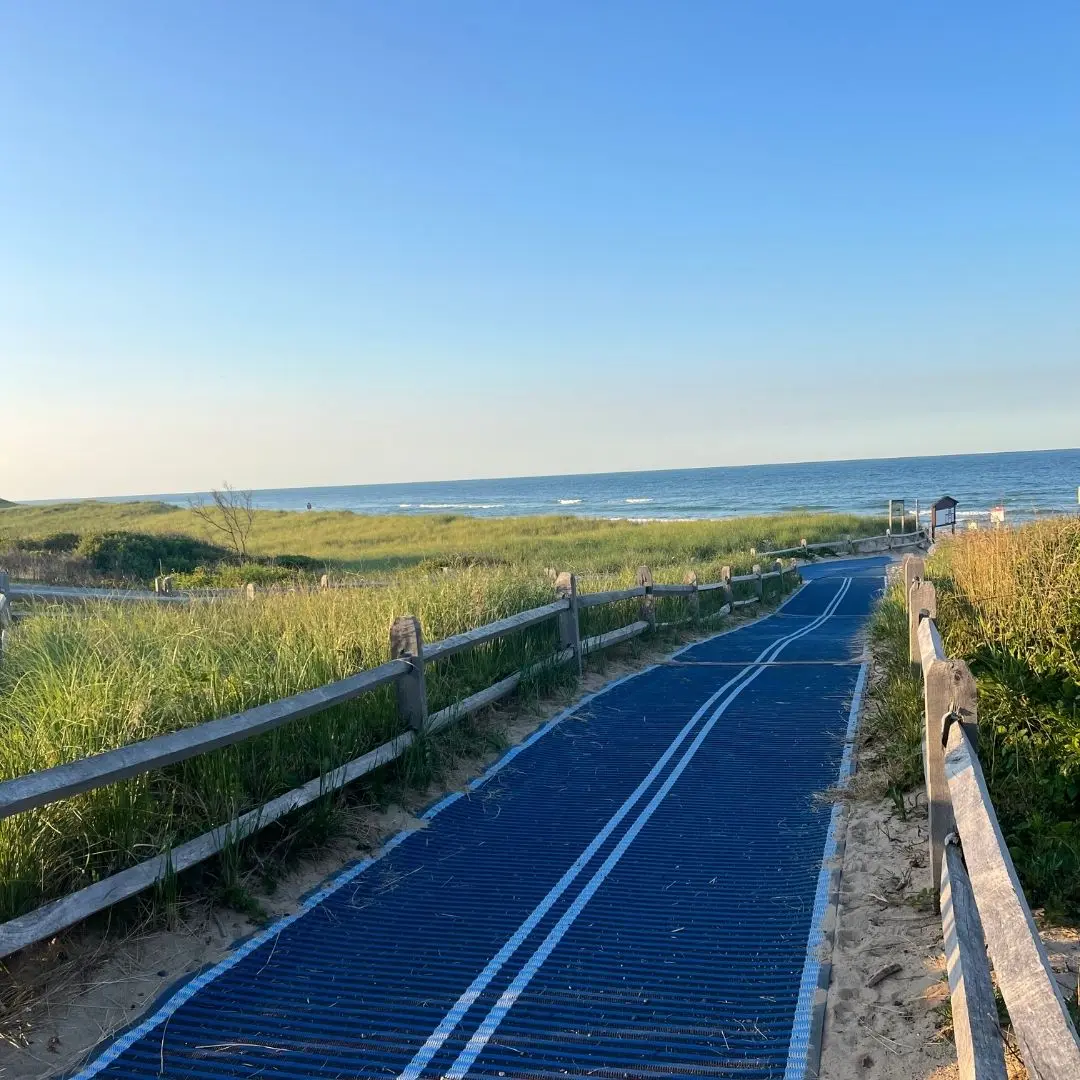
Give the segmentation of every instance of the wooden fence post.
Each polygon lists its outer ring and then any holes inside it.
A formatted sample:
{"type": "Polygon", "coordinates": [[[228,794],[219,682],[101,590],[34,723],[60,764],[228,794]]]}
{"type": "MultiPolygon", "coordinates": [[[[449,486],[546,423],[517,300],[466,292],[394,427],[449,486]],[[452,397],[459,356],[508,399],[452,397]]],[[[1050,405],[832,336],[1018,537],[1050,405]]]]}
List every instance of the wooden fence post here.
{"type": "Polygon", "coordinates": [[[640,606],[640,617],[649,623],[650,630],[655,630],[656,626],[655,599],[652,594],[652,589],[654,582],[651,570],[648,566],[640,566],[637,571],[636,580],[636,586],[644,586],[646,591],[640,606]]]}
{"type": "Polygon", "coordinates": [[[330,586],[330,582],[329,575],[324,573],[320,579],[320,590],[328,590],[330,586]]]}
{"type": "Polygon", "coordinates": [[[756,577],[755,584],[754,582],[756,595],[759,600],[763,600],[763,592],[762,569],[761,564],[754,564],[752,568],[752,572],[756,577]]]}
{"type": "Polygon", "coordinates": [[[910,617],[910,597],[912,584],[916,581],[926,580],[925,567],[925,561],[922,557],[911,555],[906,555],[903,560],[903,572],[905,599],[908,605],[908,612],[910,617]]]}
{"type": "Polygon", "coordinates": [[[582,675],[582,662],[578,600],[577,580],[576,575],[569,572],[561,572],[555,579],[555,590],[558,597],[568,599],[570,607],[560,615],[558,620],[560,641],[560,649],[573,649],[578,675],[582,675]]]}
{"type": "Polygon", "coordinates": [[[931,617],[936,619],[937,614],[935,586],[930,582],[917,580],[912,583],[908,596],[909,650],[909,659],[913,666],[921,670],[921,652],[918,639],[918,629],[921,612],[925,611],[931,617]]]}
{"type": "Polygon", "coordinates": [[[940,904],[943,850],[946,839],[955,829],[955,821],[944,768],[945,753],[943,719],[950,715],[956,715],[967,731],[977,727],[976,683],[964,661],[934,660],[924,676],[925,724],[924,759],[929,817],[929,840],[930,862],[936,907],[940,904]]]}
{"type": "Polygon", "coordinates": [[[732,576],[732,568],[728,565],[721,567],[720,576],[720,581],[724,583],[724,603],[728,605],[731,614],[734,614],[734,596],[733,587],[731,583],[732,576]]]}
{"type": "Polygon", "coordinates": [[[945,955],[952,1007],[952,1020],[960,1077],[975,1080],[1006,1080],[1007,1076],[998,1014],[990,973],[983,928],[969,878],[955,833],[945,843],[940,897],[945,955]]]}
{"type": "Polygon", "coordinates": [[[410,672],[396,680],[398,714],[415,730],[422,730],[426,723],[428,712],[421,626],[418,617],[406,615],[395,618],[390,626],[390,658],[407,660],[411,667],[410,672]]]}
{"type": "Polygon", "coordinates": [[[683,583],[693,586],[693,592],[689,593],[688,601],[689,613],[691,620],[695,623],[698,621],[700,613],[700,597],[698,591],[698,579],[695,571],[687,571],[683,583]]]}
{"type": "Polygon", "coordinates": [[[248,582],[245,587],[245,592],[246,598],[250,601],[254,601],[256,597],[256,585],[252,582],[248,582]]]}

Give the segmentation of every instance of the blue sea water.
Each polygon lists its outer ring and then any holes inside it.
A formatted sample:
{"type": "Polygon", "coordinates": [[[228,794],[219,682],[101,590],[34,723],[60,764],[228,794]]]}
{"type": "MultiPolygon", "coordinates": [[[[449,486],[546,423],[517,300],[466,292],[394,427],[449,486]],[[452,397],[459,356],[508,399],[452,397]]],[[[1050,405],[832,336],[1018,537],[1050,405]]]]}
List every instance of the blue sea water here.
{"type": "MultiPolygon", "coordinates": [[[[885,514],[889,498],[904,499],[911,510],[917,498],[923,510],[946,493],[959,500],[958,516],[974,519],[988,516],[990,507],[1004,504],[1008,519],[1017,520],[1049,513],[1076,512],[1080,469],[1080,449],[989,454],[901,458],[557,476],[258,490],[252,494],[259,507],[289,510],[342,510],[373,514],[467,514],[481,516],[565,514],[634,519],[709,519],[801,509],[885,514]]],[[[143,497],[184,504],[200,493],[176,493],[143,497]]]]}

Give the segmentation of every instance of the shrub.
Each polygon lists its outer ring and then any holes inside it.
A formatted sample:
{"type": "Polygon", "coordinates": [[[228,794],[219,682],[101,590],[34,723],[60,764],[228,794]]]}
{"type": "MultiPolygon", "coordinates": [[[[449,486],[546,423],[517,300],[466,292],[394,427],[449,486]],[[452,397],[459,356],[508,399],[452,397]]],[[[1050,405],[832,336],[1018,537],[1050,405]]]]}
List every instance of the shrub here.
{"type": "Polygon", "coordinates": [[[148,581],[161,572],[191,572],[203,564],[220,562],[229,559],[230,553],[224,548],[186,536],[174,535],[153,535],[129,532],[112,532],[82,537],[76,550],[101,574],[122,579],[148,581]]]}

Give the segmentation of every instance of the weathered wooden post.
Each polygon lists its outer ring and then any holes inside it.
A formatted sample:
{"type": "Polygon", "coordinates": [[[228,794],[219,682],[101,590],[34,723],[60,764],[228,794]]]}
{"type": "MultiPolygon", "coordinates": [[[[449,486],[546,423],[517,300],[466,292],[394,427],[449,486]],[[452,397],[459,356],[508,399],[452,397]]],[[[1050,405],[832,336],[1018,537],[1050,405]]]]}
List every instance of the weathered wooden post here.
{"type": "Polygon", "coordinates": [[[944,945],[952,1008],[951,1016],[960,1077],[976,1080],[1007,1080],[999,1016],[986,951],[984,930],[957,836],[953,833],[945,842],[940,899],[944,945]]]}
{"type": "Polygon", "coordinates": [[[654,582],[651,570],[648,566],[640,566],[637,571],[636,580],[636,586],[644,586],[646,591],[640,606],[640,618],[648,622],[650,630],[655,630],[656,626],[655,599],[652,592],[654,582]]]}
{"type": "Polygon", "coordinates": [[[763,592],[762,569],[760,564],[753,564],[752,571],[756,578],[754,584],[756,595],[759,601],[763,599],[763,592]]]}
{"type": "Polygon", "coordinates": [[[415,730],[423,730],[428,714],[422,632],[419,618],[407,615],[394,618],[390,628],[390,659],[404,659],[410,664],[410,671],[398,679],[396,685],[398,714],[415,730]]]}
{"type": "Polygon", "coordinates": [[[732,569],[728,564],[721,568],[720,575],[720,579],[724,584],[723,594],[724,598],[724,603],[728,605],[731,613],[734,613],[734,598],[733,587],[731,583],[732,575],[732,569]]]}
{"type": "Polygon", "coordinates": [[[582,673],[582,662],[577,583],[576,575],[569,572],[562,572],[557,575],[555,582],[555,590],[558,597],[569,600],[569,608],[559,615],[560,650],[572,649],[579,677],[582,673]]]}
{"type": "Polygon", "coordinates": [[[921,652],[918,637],[918,630],[921,612],[926,611],[930,617],[936,618],[936,591],[932,582],[917,580],[912,583],[909,593],[908,606],[909,634],[909,659],[915,669],[921,669],[921,652]]]}
{"type": "Polygon", "coordinates": [[[698,590],[698,579],[695,571],[686,571],[684,579],[684,583],[693,586],[693,591],[689,594],[688,601],[689,616],[693,623],[697,623],[700,613],[700,596],[698,590]]]}
{"type": "Polygon", "coordinates": [[[912,584],[916,581],[925,580],[925,559],[910,554],[905,556],[902,565],[905,597],[908,608],[908,613],[910,618],[910,597],[912,584]]]}
{"type": "Polygon", "coordinates": [[[330,584],[329,575],[324,573],[320,579],[320,590],[327,590],[330,588],[330,584]]]}
{"type": "Polygon", "coordinates": [[[257,591],[255,583],[250,582],[245,585],[245,592],[246,598],[250,601],[254,601],[256,597],[256,591],[257,591]]]}
{"type": "Polygon", "coordinates": [[[950,794],[945,774],[945,730],[943,723],[946,717],[955,717],[976,744],[977,734],[977,697],[975,681],[965,662],[952,660],[933,660],[924,676],[925,722],[924,758],[929,816],[929,843],[930,861],[936,906],[940,905],[943,851],[946,839],[956,828],[950,794]]]}

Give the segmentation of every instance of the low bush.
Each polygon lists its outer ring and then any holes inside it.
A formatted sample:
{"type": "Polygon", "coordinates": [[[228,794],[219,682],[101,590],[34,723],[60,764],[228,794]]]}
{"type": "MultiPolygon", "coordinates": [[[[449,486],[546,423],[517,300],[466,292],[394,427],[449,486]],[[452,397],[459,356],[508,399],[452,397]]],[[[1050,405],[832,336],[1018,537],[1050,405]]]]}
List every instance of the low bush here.
{"type": "Polygon", "coordinates": [[[111,578],[147,582],[162,573],[191,572],[201,565],[216,563],[230,559],[230,553],[222,547],[184,535],[154,535],[142,533],[119,532],[82,536],[75,551],[90,563],[97,572],[111,578]]]}

